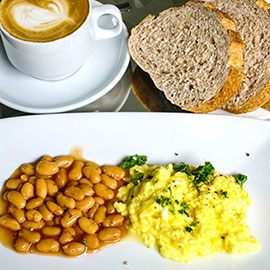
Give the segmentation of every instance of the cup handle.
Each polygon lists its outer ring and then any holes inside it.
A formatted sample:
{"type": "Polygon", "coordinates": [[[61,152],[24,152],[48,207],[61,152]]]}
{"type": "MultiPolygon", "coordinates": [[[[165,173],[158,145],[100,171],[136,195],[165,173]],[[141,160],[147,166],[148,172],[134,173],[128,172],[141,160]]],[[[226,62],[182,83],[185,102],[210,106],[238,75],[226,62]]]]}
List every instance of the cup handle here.
{"type": "Polygon", "coordinates": [[[90,21],[92,34],[94,39],[96,40],[107,39],[112,38],[118,35],[122,32],[122,18],[120,10],[116,7],[108,4],[106,5],[99,6],[92,8],[92,14],[90,14],[90,21]],[[107,29],[102,27],[98,24],[98,20],[104,15],[112,15],[116,20],[116,26],[112,25],[112,28],[107,29]]]}

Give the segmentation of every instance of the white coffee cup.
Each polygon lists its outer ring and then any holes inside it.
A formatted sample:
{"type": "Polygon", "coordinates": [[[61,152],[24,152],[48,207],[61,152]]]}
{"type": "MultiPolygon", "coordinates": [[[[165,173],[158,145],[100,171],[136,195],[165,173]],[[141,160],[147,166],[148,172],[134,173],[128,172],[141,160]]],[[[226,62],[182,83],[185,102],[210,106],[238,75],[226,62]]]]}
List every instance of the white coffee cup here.
{"type": "Polygon", "coordinates": [[[75,31],[69,35],[54,41],[44,42],[31,42],[22,40],[15,37],[10,34],[0,25],[0,31],[6,53],[9,60],[16,68],[24,73],[42,80],[60,80],[68,77],[80,69],[81,66],[86,62],[93,50],[93,44],[95,40],[106,39],[112,38],[118,35],[122,32],[122,18],[119,9],[112,5],[104,5],[93,7],[91,1],[89,0],[90,5],[88,16],[83,24],[75,31]],[[111,15],[116,19],[116,23],[109,29],[100,27],[98,21],[103,15],[111,15]]]}

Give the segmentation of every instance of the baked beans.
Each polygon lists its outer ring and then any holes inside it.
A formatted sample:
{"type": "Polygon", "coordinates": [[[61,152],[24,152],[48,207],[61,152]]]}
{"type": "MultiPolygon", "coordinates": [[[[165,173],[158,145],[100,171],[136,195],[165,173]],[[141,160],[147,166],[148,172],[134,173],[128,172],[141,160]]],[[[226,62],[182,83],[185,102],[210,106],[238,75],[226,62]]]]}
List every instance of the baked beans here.
{"type": "Polygon", "coordinates": [[[123,181],[126,172],[119,167],[109,165],[101,167],[97,163],[84,160],[79,160],[69,155],[54,158],[48,155],[35,162],[22,164],[6,182],[1,193],[4,209],[0,218],[0,241],[17,251],[21,253],[31,253],[76,256],[95,251],[109,244],[119,241],[126,234],[125,218],[117,212],[113,205],[116,200],[115,196],[123,181]],[[4,235],[8,235],[8,244],[2,239],[4,235]]]}

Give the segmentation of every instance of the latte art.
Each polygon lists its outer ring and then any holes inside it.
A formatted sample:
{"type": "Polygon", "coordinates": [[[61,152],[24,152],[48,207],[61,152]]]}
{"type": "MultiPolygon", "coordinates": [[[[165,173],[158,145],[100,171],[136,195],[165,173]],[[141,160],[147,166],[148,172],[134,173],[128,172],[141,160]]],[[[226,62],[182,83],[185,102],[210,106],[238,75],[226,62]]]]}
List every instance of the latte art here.
{"type": "Polygon", "coordinates": [[[57,26],[63,22],[72,23],[70,24],[75,24],[75,21],[69,17],[69,8],[67,0],[54,0],[45,7],[40,7],[36,5],[32,4],[27,1],[23,1],[17,0],[19,1],[14,1],[13,7],[11,9],[11,15],[18,25],[22,28],[26,30],[37,31],[45,31],[57,26]]]}
{"type": "Polygon", "coordinates": [[[9,33],[18,38],[28,41],[34,41],[38,42],[51,41],[61,38],[75,31],[85,20],[89,12],[89,4],[88,0],[2,0],[0,4],[0,21],[2,25],[9,33]]]}

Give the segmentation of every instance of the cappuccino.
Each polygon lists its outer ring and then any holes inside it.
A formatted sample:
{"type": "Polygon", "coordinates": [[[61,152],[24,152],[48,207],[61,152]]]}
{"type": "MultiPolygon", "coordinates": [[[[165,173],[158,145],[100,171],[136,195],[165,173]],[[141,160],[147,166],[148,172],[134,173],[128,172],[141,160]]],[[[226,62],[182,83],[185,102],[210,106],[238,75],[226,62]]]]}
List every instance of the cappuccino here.
{"type": "Polygon", "coordinates": [[[90,9],[88,0],[2,0],[0,3],[0,22],[2,26],[8,33],[17,38],[25,41],[40,42],[47,42],[56,40],[64,37],[72,33],[81,26],[88,16],[90,9]]]}

